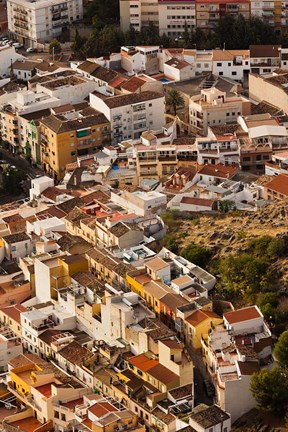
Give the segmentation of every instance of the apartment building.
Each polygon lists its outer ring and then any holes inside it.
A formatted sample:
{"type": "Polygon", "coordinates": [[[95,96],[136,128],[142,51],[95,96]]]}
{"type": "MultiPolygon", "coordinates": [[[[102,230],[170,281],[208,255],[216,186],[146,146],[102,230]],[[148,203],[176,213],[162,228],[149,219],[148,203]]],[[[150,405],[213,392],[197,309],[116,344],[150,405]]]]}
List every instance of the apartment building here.
{"type": "Polygon", "coordinates": [[[223,76],[234,80],[243,82],[244,78],[248,78],[248,74],[250,70],[250,50],[213,50],[213,54],[212,71],[214,75],[219,76],[223,76]]]}
{"type": "Polygon", "coordinates": [[[250,72],[253,73],[262,75],[265,74],[270,73],[277,69],[281,66],[281,45],[250,45],[250,72]]]}
{"type": "Polygon", "coordinates": [[[131,74],[134,73],[144,72],[151,75],[159,72],[158,56],[160,47],[158,46],[121,46],[121,67],[131,74]]]}
{"type": "Polygon", "coordinates": [[[136,139],[140,137],[143,131],[149,129],[158,130],[162,130],[162,127],[165,123],[165,99],[163,95],[156,92],[147,91],[139,94],[130,94],[114,96],[104,96],[96,92],[90,94],[90,106],[103,113],[111,124],[111,143],[115,145],[125,139],[136,139]]]}
{"type": "Polygon", "coordinates": [[[164,33],[171,37],[176,37],[181,35],[184,32],[186,24],[190,30],[196,25],[195,14],[195,1],[180,0],[169,2],[155,0],[151,1],[143,0],[139,1],[133,0],[120,0],[120,23],[122,31],[127,31],[131,25],[137,30],[140,31],[142,27],[147,27],[149,22],[153,22],[155,26],[159,28],[159,34],[162,35],[164,33]]]}
{"type": "Polygon", "coordinates": [[[72,23],[83,18],[83,4],[82,0],[55,0],[52,2],[48,0],[7,0],[8,29],[15,38],[26,46],[30,46],[35,47],[61,35],[63,29],[68,27],[72,23]]]}
{"type": "Polygon", "coordinates": [[[110,125],[105,115],[89,107],[77,109],[77,106],[73,106],[68,104],[51,110],[51,115],[40,121],[40,139],[42,150],[42,165],[45,172],[57,179],[61,179],[64,177],[66,165],[70,163],[76,162],[78,156],[87,155],[96,151],[104,145],[110,143],[110,125]]]}
{"type": "Polygon", "coordinates": [[[233,94],[227,95],[227,93],[214,87],[202,90],[200,94],[191,97],[189,103],[189,124],[202,130],[204,134],[207,134],[208,126],[223,125],[227,123],[232,123],[236,122],[238,116],[244,114],[250,114],[250,101],[242,96],[232,95],[233,94]]]}
{"type": "Polygon", "coordinates": [[[251,16],[255,16],[263,20],[263,22],[273,27],[276,33],[283,31],[285,32],[287,27],[287,9],[288,3],[284,1],[270,0],[263,0],[261,1],[251,1],[251,16]]]}
{"type": "Polygon", "coordinates": [[[232,135],[226,135],[222,136],[216,136],[213,138],[196,138],[197,154],[197,161],[200,165],[213,164],[219,164],[239,165],[240,161],[240,141],[236,136],[232,135]]]}
{"type": "Polygon", "coordinates": [[[217,325],[210,330],[209,334],[203,337],[201,341],[204,355],[204,360],[207,366],[208,371],[215,380],[217,402],[221,408],[230,413],[232,422],[233,422],[244,413],[255,406],[256,402],[251,393],[249,387],[252,374],[260,370],[259,363],[260,359],[268,359],[272,352],[272,344],[271,333],[264,319],[262,314],[257,306],[251,306],[245,308],[225,313],[223,316],[223,325],[217,325]],[[237,394],[237,398],[232,396],[237,394]]]}
{"type": "Polygon", "coordinates": [[[153,178],[157,179],[161,178],[166,175],[169,175],[173,173],[177,167],[178,159],[177,160],[176,146],[167,144],[168,145],[152,145],[148,146],[139,144],[134,147],[136,158],[136,166],[137,174],[139,178],[153,178]]]}
{"type": "Polygon", "coordinates": [[[230,15],[236,18],[237,16],[242,15],[246,19],[250,18],[250,0],[242,0],[238,1],[230,0],[196,0],[196,27],[200,28],[206,32],[213,31],[216,27],[220,18],[226,15],[230,15]]]}
{"type": "Polygon", "coordinates": [[[262,76],[258,74],[250,73],[249,78],[249,97],[253,100],[261,102],[264,99],[268,103],[281,109],[284,113],[288,114],[288,94],[287,90],[288,80],[288,73],[282,71],[282,73],[273,71],[273,73],[264,75],[262,76]]]}

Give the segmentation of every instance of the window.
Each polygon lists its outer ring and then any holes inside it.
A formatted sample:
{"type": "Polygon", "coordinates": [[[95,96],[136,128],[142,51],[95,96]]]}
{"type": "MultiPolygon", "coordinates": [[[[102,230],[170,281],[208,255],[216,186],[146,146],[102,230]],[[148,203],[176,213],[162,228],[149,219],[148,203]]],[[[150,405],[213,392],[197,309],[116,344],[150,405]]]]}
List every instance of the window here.
{"type": "Polygon", "coordinates": [[[232,75],[234,76],[238,74],[237,73],[236,71],[232,71],[232,75]]]}
{"type": "Polygon", "coordinates": [[[243,161],[247,162],[250,161],[250,157],[248,156],[244,157],[243,156],[243,161]]]}
{"type": "Polygon", "coordinates": [[[217,63],[217,67],[221,67],[222,66],[222,62],[218,62],[220,63],[217,63]]]}

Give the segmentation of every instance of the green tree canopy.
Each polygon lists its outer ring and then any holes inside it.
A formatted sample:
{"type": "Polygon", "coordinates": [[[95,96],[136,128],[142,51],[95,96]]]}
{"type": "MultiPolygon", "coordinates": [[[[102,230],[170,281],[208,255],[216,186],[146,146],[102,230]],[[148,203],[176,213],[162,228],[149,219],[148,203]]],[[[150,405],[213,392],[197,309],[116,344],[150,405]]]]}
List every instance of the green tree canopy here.
{"type": "Polygon", "coordinates": [[[275,368],[270,371],[266,369],[262,369],[261,371],[254,374],[252,376],[250,384],[250,389],[260,408],[264,410],[273,412],[283,416],[287,409],[288,405],[288,378],[286,374],[279,368],[275,368]]]}
{"type": "Polygon", "coordinates": [[[177,110],[177,108],[180,108],[184,107],[184,99],[180,92],[177,90],[172,89],[171,91],[170,89],[166,95],[166,104],[171,107],[173,108],[174,115],[176,116],[177,110]]]}
{"type": "Polygon", "coordinates": [[[275,346],[274,353],[275,356],[279,364],[282,368],[288,368],[288,330],[285,330],[280,336],[275,346]]]}
{"type": "Polygon", "coordinates": [[[201,246],[195,245],[191,245],[181,251],[181,255],[188,260],[193,263],[199,266],[204,268],[208,266],[207,265],[210,259],[211,255],[209,250],[201,246]]]}
{"type": "Polygon", "coordinates": [[[53,39],[49,45],[49,54],[52,55],[54,51],[54,54],[59,54],[61,51],[62,50],[60,42],[56,39],[53,39]]]}

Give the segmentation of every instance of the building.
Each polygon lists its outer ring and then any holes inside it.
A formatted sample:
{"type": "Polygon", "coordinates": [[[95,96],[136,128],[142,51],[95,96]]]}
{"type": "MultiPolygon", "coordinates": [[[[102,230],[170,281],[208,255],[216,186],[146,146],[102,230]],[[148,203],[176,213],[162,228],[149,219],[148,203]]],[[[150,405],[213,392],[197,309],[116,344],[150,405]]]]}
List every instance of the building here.
{"type": "Polygon", "coordinates": [[[208,406],[204,404],[201,404],[194,408],[192,413],[189,418],[189,425],[197,432],[230,432],[231,428],[231,418],[229,414],[216,405],[208,406]]]}
{"type": "Polygon", "coordinates": [[[203,354],[207,369],[215,383],[216,393],[216,402],[220,407],[231,415],[231,421],[233,422],[242,415],[254,407],[256,402],[250,391],[250,383],[252,374],[260,370],[260,361],[266,364],[271,361],[272,347],[271,333],[264,319],[262,314],[257,306],[251,306],[245,308],[224,313],[223,318],[223,325],[217,325],[212,327],[206,336],[204,334],[201,340],[203,354]]]}
{"type": "Polygon", "coordinates": [[[83,18],[83,4],[82,0],[55,0],[52,5],[51,2],[46,0],[38,0],[34,2],[27,0],[7,0],[8,29],[17,40],[27,46],[37,47],[39,44],[43,44],[61,35],[62,31],[72,23],[83,18]]]}
{"type": "Polygon", "coordinates": [[[3,236],[5,255],[6,259],[11,260],[13,259],[19,261],[19,259],[27,256],[31,254],[32,246],[31,240],[29,236],[24,232],[3,236]]]}
{"type": "Polygon", "coordinates": [[[264,187],[264,198],[268,200],[282,200],[287,198],[288,196],[288,174],[280,173],[280,174],[276,176],[266,183],[264,187]]]}
{"type": "Polygon", "coordinates": [[[246,77],[247,79],[250,68],[250,50],[218,50],[213,50],[213,54],[212,69],[213,74],[217,76],[223,76],[230,79],[243,82],[246,77]]]}
{"type": "Polygon", "coordinates": [[[164,96],[156,92],[146,91],[139,94],[135,93],[123,95],[100,97],[104,95],[96,92],[90,94],[90,103],[93,108],[103,113],[111,124],[111,141],[114,145],[119,143],[124,139],[135,139],[140,138],[142,132],[148,129],[157,130],[161,130],[165,122],[164,114],[165,110],[164,96]]]}
{"type": "Polygon", "coordinates": [[[273,74],[266,74],[262,76],[258,74],[249,73],[249,98],[256,101],[261,102],[263,99],[263,94],[266,102],[284,111],[284,113],[288,114],[288,94],[287,90],[288,80],[288,73],[283,71],[278,73],[274,71],[273,74]]]}
{"type": "Polygon", "coordinates": [[[200,94],[191,97],[189,103],[189,121],[190,125],[200,129],[206,134],[209,126],[223,125],[227,123],[235,123],[239,115],[245,115],[250,114],[250,101],[242,96],[234,95],[235,96],[229,95],[224,91],[217,89],[217,87],[213,87],[206,90],[201,90],[200,94]]]}
{"type": "Polygon", "coordinates": [[[14,333],[7,327],[1,325],[0,328],[1,333],[0,336],[0,373],[8,371],[8,364],[9,360],[14,358],[23,353],[23,348],[22,344],[20,340],[15,333],[14,333]]]}
{"type": "Polygon", "coordinates": [[[42,150],[42,164],[44,171],[51,175],[56,179],[61,179],[64,177],[66,165],[77,161],[77,157],[94,153],[106,143],[109,143],[110,135],[110,125],[106,117],[101,113],[92,108],[88,107],[78,110],[77,106],[65,105],[53,109],[51,115],[40,121],[40,138],[42,150]]]}
{"type": "MultiPolygon", "coordinates": [[[[262,75],[268,73],[270,73],[277,69],[281,66],[281,45],[250,45],[250,72],[253,73],[262,75]]],[[[268,10],[265,12],[271,14],[271,8],[270,11],[268,10]]],[[[271,4],[267,4],[267,7],[274,5],[270,3],[271,4]]],[[[272,12],[272,16],[275,14],[272,12]]]]}
{"type": "Polygon", "coordinates": [[[128,31],[131,25],[135,30],[140,31],[142,27],[147,27],[151,20],[159,30],[160,35],[166,34],[171,37],[176,37],[182,35],[185,29],[186,24],[190,30],[196,26],[195,13],[195,2],[188,2],[184,0],[177,1],[170,4],[163,1],[155,0],[151,2],[130,0],[120,0],[120,23],[122,31],[128,31]]]}
{"type": "Polygon", "coordinates": [[[207,32],[215,30],[215,29],[220,18],[226,15],[230,15],[234,17],[241,15],[248,20],[250,17],[250,1],[246,0],[241,0],[237,2],[233,0],[196,0],[196,27],[201,29],[207,32]]]}
{"type": "Polygon", "coordinates": [[[207,336],[211,326],[217,325],[223,322],[222,318],[215,313],[207,310],[196,310],[184,320],[184,332],[185,342],[192,345],[195,349],[201,349],[201,340],[204,335],[207,336]]]}

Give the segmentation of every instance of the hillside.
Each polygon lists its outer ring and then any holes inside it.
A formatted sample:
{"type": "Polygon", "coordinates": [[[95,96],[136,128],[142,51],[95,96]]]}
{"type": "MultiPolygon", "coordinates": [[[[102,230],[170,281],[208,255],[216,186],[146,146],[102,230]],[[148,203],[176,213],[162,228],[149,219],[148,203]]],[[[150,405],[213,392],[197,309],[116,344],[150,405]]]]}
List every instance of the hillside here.
{"type": "MultiPolygon", "coordinates": [[[[212,251],[212,261],[231,253],[238,253],[246,249],[251,239],[266,235],[275,236],[288,234],[288,201],[284,201],[279,203],[274,203],[267,205],[256,212],[241,212],[237,211],[227,214],[212,213],[198,214],[192,219],[185,215],[179,220],[174,221],[172,215],[167,222],[168,233],[172,234],[177,242],[180,250],[187,247],[190,243],[203,246],[212,251]]],[[[277,261],[274,265],[277,269],[281,269],[281,283],[288,287],[288,256],[277,261]]]]}

